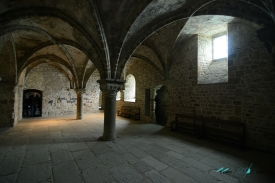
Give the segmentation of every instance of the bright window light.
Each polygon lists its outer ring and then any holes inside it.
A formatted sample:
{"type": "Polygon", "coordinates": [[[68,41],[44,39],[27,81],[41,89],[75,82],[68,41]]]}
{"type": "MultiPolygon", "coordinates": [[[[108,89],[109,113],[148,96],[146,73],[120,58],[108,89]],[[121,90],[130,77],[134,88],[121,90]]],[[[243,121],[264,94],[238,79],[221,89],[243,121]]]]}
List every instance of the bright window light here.
{"type": "Polygon", "coordinates": [[[213,38],[213,57],[214,61],[216,59],[226,58],[228,55],[228,45],[227,36],[225,35],[224,35],[217,37],[213,38]]]}

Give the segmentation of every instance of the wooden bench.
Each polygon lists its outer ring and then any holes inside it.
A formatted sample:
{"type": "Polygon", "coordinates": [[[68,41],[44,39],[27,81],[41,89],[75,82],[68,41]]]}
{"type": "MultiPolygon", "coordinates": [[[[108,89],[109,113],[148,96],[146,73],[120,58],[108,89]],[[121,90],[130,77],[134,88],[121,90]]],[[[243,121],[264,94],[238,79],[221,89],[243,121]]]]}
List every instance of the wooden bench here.
{"type": "Polygon", "coordinates": [[[139,120],[140,118],[140,108],[138,107],[126,106],[122,106],[120,110],[119,112],[118,110],[118,116],[122,116],[123,117],[135,119],[135,120],[139,120]]]}
{"type": "Polygon", "coordinates": [[[235,143],[241,149],[243,149],[245,145],[245,124],[240,122],[230,121],[204,117],[203,120],[203,137],[207,137],[212,138],[219,140],[226,141],[231,143],[235,143]]]}
{"type": "Polygon", "coordinates": [[[204,118],[200,117],[183,114],[176,114],[175,117],[175,121],[171,122],[171,131],[178,130],[184,131],[188,132],[193,133],[198,136],[199,139],[202,135],[203,123],[202,125],[203,119],[204,118]]]}
{"type": "Polygon", "coordinates": [[[240,122],[230,121],[212,118],[203,117],[199,117],[190,115],[182,114],[176,114],[175,121],[171,122],[171,131],[178,130],[189,132],[196,134],[199,138],[203,137],[208,138],[234,143],[239,147],[237,148],[243,149],[245,146],[245,124],[240,122]]]}

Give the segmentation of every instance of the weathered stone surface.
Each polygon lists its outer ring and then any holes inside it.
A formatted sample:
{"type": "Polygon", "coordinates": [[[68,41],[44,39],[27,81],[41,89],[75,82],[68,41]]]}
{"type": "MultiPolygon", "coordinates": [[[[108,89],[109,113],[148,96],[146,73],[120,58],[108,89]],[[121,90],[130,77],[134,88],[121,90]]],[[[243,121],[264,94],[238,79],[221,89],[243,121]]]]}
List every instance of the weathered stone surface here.
{"type": "Polygon", "coordinates": [[[162,162],[170,166],[175,168],[176,169],[181,169],[183,170],[189,167],[191,165],[189,164],[179,160],[172,157],[164,157],[166,158],[162,158],[161,161],[162,162]]]}
{"type": "Polygon", "coordinates": [[[48,148],[37,148],[39,149],[35,149],[27,151],[25,157],[23,164],[23,166],[27,166],[34,165],[40,163],[42,163],[49,162],[50,158],[49,155],[48,148]]]}
{"type": "Polygon", "coordinates": [[[92,144],[94,145],[90,147],[91,150],[94,154],[99,155],[97,154],[102,154],[104,153],[113,151],[112,148],[111,148],[107,145],[104,143],[99,142],[94,144],[92,144]]]}
{"type": "Polygon", "coordinates": [[[170,180],[174,182],[190,182],[190,183],[192,182],[193,183],[194,181],[194,183],[198,181],[196,181],[190,177],[183,174],[176,170],[172,168],[168,168],[162,171],[163,176],[164,175],[170,180]]]}
{"type": "Polygon", "coordinates": [[[53,166],[53,173],[54,181],[57,182],[71,182],[80,183],[82,182],[80,173],[77,168],[74,162],[72,160],[71,162],[67,162],[53,166]]]}
{"type": "Polygon", "coordinates": [[[143,161],[152,167],[156,170],[159,171],[167,168],[168,166],[162,163],[154,158],[150,156],[147,156],[141,159],[143,161]]]}
{"type": "Polygon", "coordinates": [[[119,183],[120,182],[126,183],[131,182],[135,183],[137,182],[141,182],[144,178],[139,172],[132,168],[124,164],[123,165],[117,166],[114,167],[110,169],[110,171],[119,183]]]}
{"type": "Polygon", "coordinates": [[[105,153],[98,155],[97,156],[105,166],[109,167],[109,168],[119,164],[121,164],[125,163],[126,160],[124,160],[118,156],[119,155],[114,152],[108,152],[106,153],[105,153]]]}
{"type": "Polygon", "coordinates": [[[149,171],[151,172],[146,172],[145,175],[150,178],[151,181],[157,183],[168,183],[171,181],[165,177],[154,170],[149,171]]]}
{"type": "Polygon", "coordinates": [[[68,145],[70,150],[73,152],[76,151],[87,150],[90,148],[83,142],[78,142],[74,143],[69,143],[69,145],[68,145]]]}
{"type": "Polygon", "coordinates": [[[57,150],[53,152],[51,152],[51,156],[52,164],[55,165],[61,164],[67,162],[72,161],[73,159],[72,155],[69,151],[68,153],[68,149],[64,150],[66,149],[61,149],[63,150],[57,150]]]}
{"type": "MultiPolygon", "coordinates": [[[[35,134],[39,136],[39,132],[59,123],[60,129],[76,129],[77,133],[86,132],[89,126],[98,129],[102,126],[103,114],[94,114],[82,121],[73,120],[69,117],[65,117],[56,119],[49,118],[31,119],[21,121],[16,127],[12,128],[14,133],[0,133],[1,151],[6,152],[0,164],[0,178],[1,182],[39,182],[43,183],[58,182],[125,182],[136,178],[140,182],[167,182],[166,178],[171,182],[226,182],[243,181],[253,183],[263,182],[268,183],[274,181],[273,161],[274,155],[253,150],[240,151],[234,148],[202,139],[196,139],[191,136],[173,133],[167,128],[157,125],[145,123],[140,124],[134,123],[128,119],[120,120],[116,123],[119,128],[123,129],[127,124],[129,128],[133,128],[137,131],[131,133],[125,132],[123,136],[122,140],[132,143],[147,144],[135,152],[147,154],[145,157],[138,157],[131,153],[133,148],[128,149],[119,145],[119,150],[114,152],[111,151],[107,152],[102,151],[95,155],[91,149],[71,151],[68,144],[76,144],[77,137],[73,138],[68,138],[71,142],[60,142],[52,144],[48,144],[52,138],[48,135],[42,141],[42,138],[35,138],[35,134]],[[240,168],[247,168],[252,162],[253,161],[252,172],[245,179],[243,174],[232,174],[240,168]],[[159,148],[158,154],[164,158],[158,159],[148,155],[145,151],[151,151],[154,146],[159,148]],[[27,142],[22,138],[28,138],[33,144],[34,148],[28,150],[26,146],[18,145],[23,142],[27,142]],[[168,148],[167,149],[167,144],[180,147],[184,150],[182,154],[168,148]],[[221,167],[228,167],[231,172],[226,174],[218,173],[215,171],[221,167]],[[156,137],[161,137],[162,144],[150,146],[154,142],[158,142],[156,137]],[[34,130],[28,134],[20,133],[30,128],[34,130]],[[49,161],[44,162],[43,156],[47,157],[46,153],[48,148],[48,157],[49,161]],[[161,128],[162,137],[155,133],[161,128]],[[139,132],[146,128],[141,135],[139,132]],[[41,144],[37,144],[39,140],[41,140],[41,144]],[[18,143],[17,148],[13,145],[18,143]]],[[[90,148],[99,143],[108,144],[100,147],[114,150],[114,143],[94,141],[86,143],[90,148]]],[[[80,147],[83,142],[79,141],[80,147]]]]}
{"type": "Polygon", "coordinates": [[[142,158],[147,156],[148,154],[134,147],[129,149],[128,150],[128,151],[138,158],[142,158]]]}
{"type": "MultiPolygon", "coordinates": [[[[67,77],[53,66],[46,64],[42,64],[33,69],[30,73],[26,79],[26,85],[25,89],[37,89],[43,91],[43,95],[42,108],[43,113],[42,116],[56,116],[69,115],[76,114],[76,92],[72,89],[70,89],[70,83],[67,77]]],[[[83,102],[84,108],[83,106],[84,113],[99,112],[99,84],[95,81],[99,79],[99,74],[96,70],[92,75],[88,81],[86,92],[83,96],[83,102]]]]}
{"type": "Polygon", "coordinates": [[[133,155],[126,153],[128,154],[124,154],[120,157],[125,160],[130,164],[134,164],[139,160],[134,156],[133,155]]]}
{"type": "Polygon", "coordinates": [[[171,150],[167,148],[155,143],[152,143],[149,145],[156,149],[162,152],[168,152],[171,150]]]}
{"type": "Polygon", "coordinates": [[[172,157],[178,159],[182,159],[186,157],[184,156],[183,155],[173,151],[169,151],[167,152],[166,153],[166,154],[172,157]]]}
{"type": "Polygon", "coordinates": [[[23,159],[25,155],[25,151],[10,151],[12,152],[8,152],[1,162],[0,167],[0,175],[3,176],[16,173],[19,169],[22,163],[23,159]]]}
{"type": "Polygon", "coordinates": [[[146,163],[142,161],[138,161],[137,163],[133,165],[137,170],[143,173],[151,171],[153,168],[154,167],[152,167],[146,163]]]}
{"type": "Polygon", "coordinates": [[[77,166],[80,170],[84,170],[90,168],[92,168],[100,164],[101,164],[101,163],[97,157],[95,157],[95,156],[91,151],[87,150],[83,151],[75,152],[73,154],[75,162],[76,162],[77,166]]]}
{"type": "Polygon", "coordinates": [[[17,172],[16,174],[12,174],[4,176],[0,176],[0,182],[3,183],[8,183],[15,182],[17,177],[17,172]]]}
{"type": "Polygon", "coordinates": [[[50,163],[39,163],[34,165],[23,167],[18,176],[17,182],[23,183],[32,182],[44,182],[51,181],[51,167],[50,163]]]}
{"type": "Polygon", "coordinates": [[[115,180],[111,175],[111,174],[106,168],[104,165],[97,165],[97,166],[83,170],[82,172],[82,176],[83,176],[85,182],[92,182],[90,181],[97,182],[115,182],[115,180]]]}

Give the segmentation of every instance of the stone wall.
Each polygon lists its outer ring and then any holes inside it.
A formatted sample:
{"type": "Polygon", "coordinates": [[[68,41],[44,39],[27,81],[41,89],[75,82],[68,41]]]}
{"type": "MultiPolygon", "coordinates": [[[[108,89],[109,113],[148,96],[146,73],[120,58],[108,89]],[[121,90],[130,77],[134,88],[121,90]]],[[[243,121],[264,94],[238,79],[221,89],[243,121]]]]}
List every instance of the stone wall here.
{"type": "Polygon", "coordinates": [[[240,121],[246,124],[246,130],[247,146],[257,149],[275,153],[275,147],[274,143],[275,135],[275,66],[272,64],[270,56],[255,36],[255,30],[259,28],[254,25],[245,22],[239,23],[235,22],[228,25],[228,46],[229,50],[228,65],[228,82],[207,84],[198,84],[198,56],[199,45],[198,36],[193,36],[186,41],[182,42],[180,40],[176,43],[174,48],[171,67],[168,80],[162,81],[159,73],[146,62],[140,60],[136,61],[130,60],[128,64],[132,66],[124,68],[126,73],[133,74],[136,80],[136,102],[117,101],[117,110],[121,105],[132,106],[137,106],[141,108],[141,119],[149,122],[153,122],[154,116],[154,88],[160,85],[164,85],[168,87],[169,102],[167,110],[168,118],[168,124],[175,119],[175,113],[193,114],[235,121],[240,121]],[[144,109],[145,101],[145,88],[151,89],[151,112],[150,117],[145,117],[144,109]],[[133,64],[129,63],[137,62],[133,64]]]}
{"type": "MultiPolygon", "coordinates": [[[[33,69],[29,74],[26,79],[25,85],[25,89],[37,89],[43,91],[42,110],[42,116],[54,116],[71,115],[76,114],[76,93],[74,89],[70,89],[70,84],[68,79],[58,70],[54,67],[50,65],[46,64],[41,64],[33,69]]],[[[84,106],[83,108],[85,113],[98,112],[99,92],[99,85],[95,81],[99,79],[99,74],[97,70],[90,78],[87,84],[86,92],[83,96],[84,100],[84,106]]]]}
{"type": "Polygon", "coordinates": [[[1,79],[0,84],[0,127],[13,126],[17,119],[15,119],[15,111],[14,107],[15,101],[15,92],[16,77],[15,58],[13,46],[8,35],[1,37],[0,42],[0,75],[1,79]]]}
{"type": "Polygon", "coordinates": [[[100,112],[99,109],[99,104],[100,98],[99,100],[100,94],[100,87],[98,82],[97,84],[97,80],[100,80],[100,75],[97,69],[91,76],[88,81],[86,87],[86,92],[83,96],[84,100],[84,109],[83,107],[84,113],[91,113],[100,112]]]}
{"type": "Polygon", "coordinates": [[[119,110],[121,106],[132,106],[139,107],[141,115],[140,114],[141,120],[143,120],[149,122],[153,122],[154,112],[154,90],[157,85],[160,85],[161,81],[161,75],[157,72],[156,72],[154,68],[146,62],[142,60],[135,60],[133,59],[129,61],[128,62],[125,69],[125,73],[130,74],[131,74],[135,77],[136,83],[136,101],[134,102],[121,101],[117,101],[117,110],[119,110]],[[150,89],[150,116],[145,116],[145,89],[150,89]]]}
{"type": "Polygon", "coordinates": [[[258,28],[245,22],[242,23],[233,23],[228,25],[229,56],[228,61],[228,82],[217,84],[197,84],[197,53],[198,47],[196,44],[197,37],[194,37],[187,42],[183,43],[177,43],[174,54],[174,64],[170,71],[171,79],[167,84],[169,92],[169,104],[168,113],[170,122],[174,119],[175,113],[182,113],[203,115],[204,116],[236,121],[241,121],[245,123],[247,127],[247,146],[275,153],[274,137],[275,139],[275,95],[275,68],[268,53],[257,39],[254,31],[258,28]]]}

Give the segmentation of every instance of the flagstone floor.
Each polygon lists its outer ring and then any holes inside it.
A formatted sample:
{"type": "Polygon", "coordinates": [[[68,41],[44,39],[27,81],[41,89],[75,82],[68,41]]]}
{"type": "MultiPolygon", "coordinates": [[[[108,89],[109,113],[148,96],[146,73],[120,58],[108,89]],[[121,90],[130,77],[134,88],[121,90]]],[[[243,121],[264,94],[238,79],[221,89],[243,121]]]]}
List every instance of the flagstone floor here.
{"type": "Polygon", "coordinates": [[[0,183],[24,182],[29,183],[99,183],[103,182],[110,183],[148,183],[152,182],[163,183],[170,182],[189,183],[270,183],[275,182],[275,160],[274,155],[253,150],[240,151],[234,147],[204,139],[198,139],[191,135],[186,135],[182,133],[170,132],[169,129],[155,124],[136,121],[118,117],[116,126],[118,139],[114,141],[105,142],[96,140],[103,132],[103,112],[90,115],[85,115],[83,120],[74,120],[74,116],[51,118],[30,118],[21,120],[16,127],[0,129],[0,183]],[[246,174],[249,166],[251,172],[246,174]],[[226,172],[220,173],[228,168],[226,172]],[[217,172],[218,168],[222,170],[217,172]]]}

